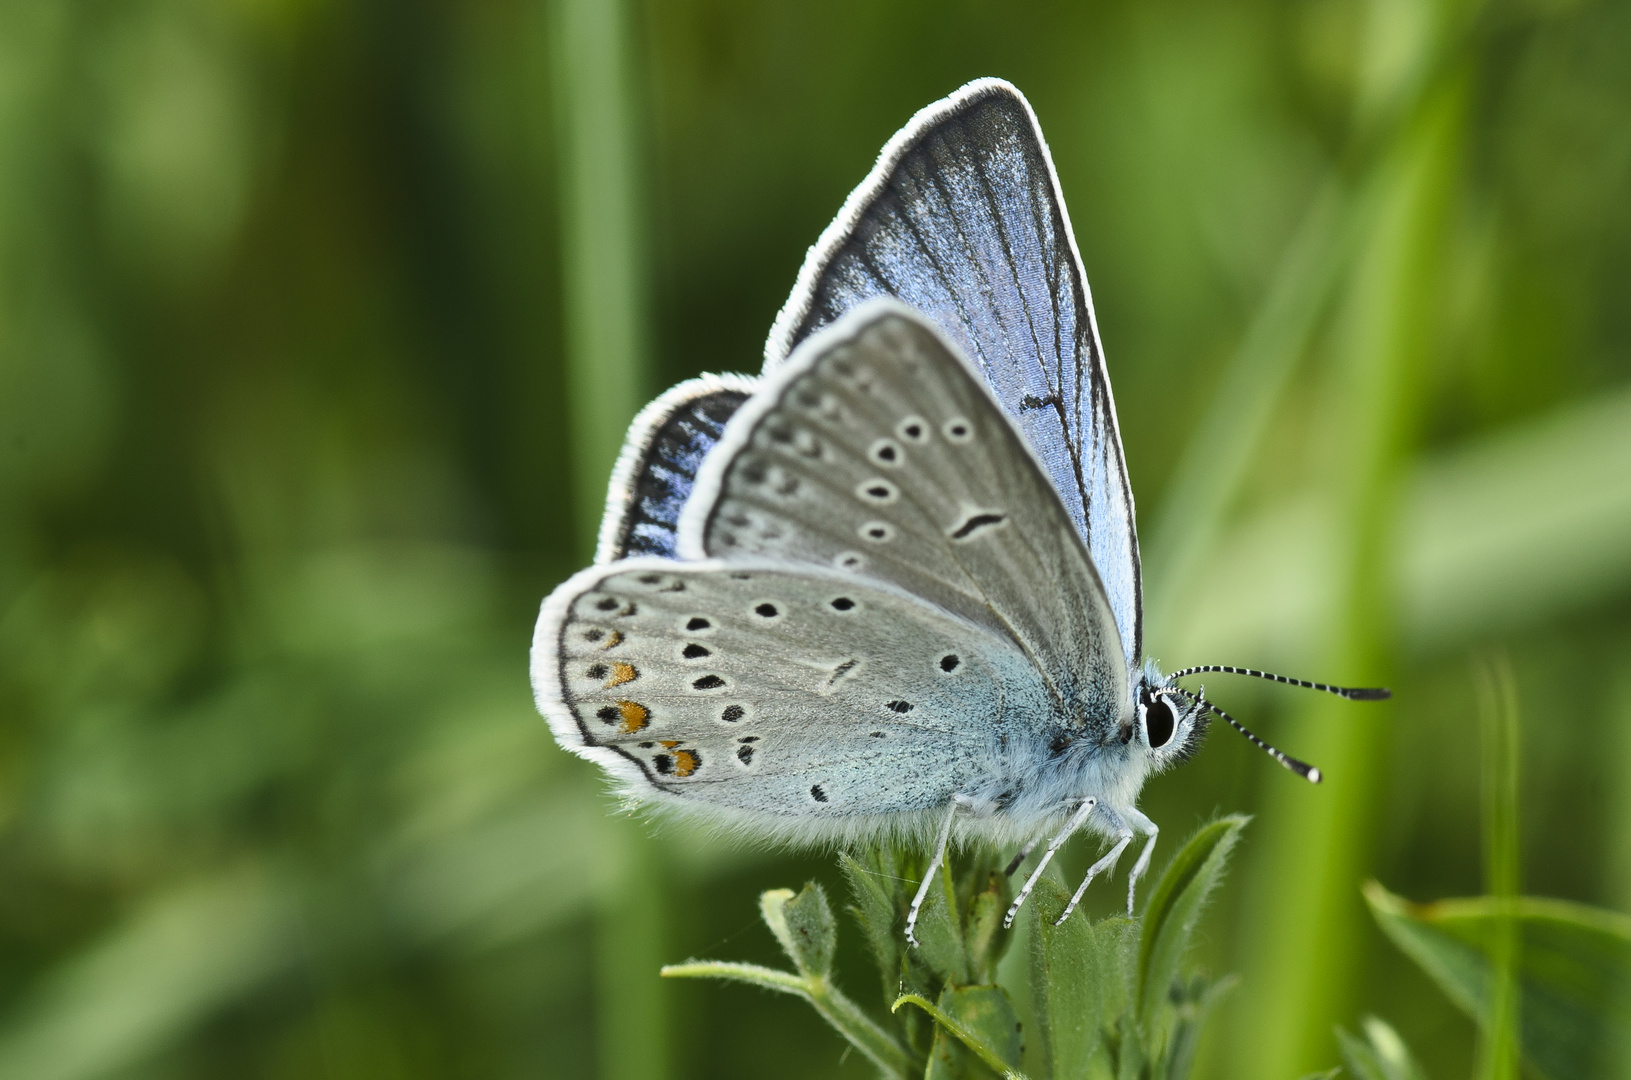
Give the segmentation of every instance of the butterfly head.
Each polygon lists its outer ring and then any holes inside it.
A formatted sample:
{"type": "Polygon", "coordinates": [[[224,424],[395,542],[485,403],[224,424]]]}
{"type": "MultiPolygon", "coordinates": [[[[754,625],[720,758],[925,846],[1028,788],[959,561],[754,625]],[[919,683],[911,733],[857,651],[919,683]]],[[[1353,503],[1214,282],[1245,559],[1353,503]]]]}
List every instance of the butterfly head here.
{"type": "Polygon", "coordinates": [[[1123,741],[1137,744],[1149,754],[1156,769],[1160,769],[1186,760],[1198,750],[1208,725],[1209,713],[1203,706],[1177,689],[1169,678],[1162,676],[1152,661],[1148,662],[1137,680],[1134,715],[1123,729],[1123,741]]]}

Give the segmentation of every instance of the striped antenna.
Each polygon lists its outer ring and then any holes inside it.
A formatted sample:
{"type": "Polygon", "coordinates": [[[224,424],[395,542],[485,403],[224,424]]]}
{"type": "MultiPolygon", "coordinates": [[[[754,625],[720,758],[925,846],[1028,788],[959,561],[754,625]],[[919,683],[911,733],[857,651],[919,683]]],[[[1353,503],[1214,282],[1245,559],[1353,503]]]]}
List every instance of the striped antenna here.
{"type": "Polygon", "coordinates": [[[1253,669],[1223,665],[1204,665],[1189,668],[1173,673],[1168,677],[1174,679],[1204,673],[1223,673],[1243,675],[1333,694],[1348,700],[1385,700],[1391,698],[1391,691],[1386,688],[1360,688],[1340,687],[1322,683],[1288,677],[1253,669]]]}
{"type": "Polygon", "coordinates": [[[1268,754],[1283,766],[1312,783],[1321,783],[1323,776],[1318,768],[1284,753],[1256,735],[1232,717],[1199,694],[1194,694],[1180,689],[1179,692],[1190,698],[1200,707],[1222,718],[1252,743],[1268,754]]]}

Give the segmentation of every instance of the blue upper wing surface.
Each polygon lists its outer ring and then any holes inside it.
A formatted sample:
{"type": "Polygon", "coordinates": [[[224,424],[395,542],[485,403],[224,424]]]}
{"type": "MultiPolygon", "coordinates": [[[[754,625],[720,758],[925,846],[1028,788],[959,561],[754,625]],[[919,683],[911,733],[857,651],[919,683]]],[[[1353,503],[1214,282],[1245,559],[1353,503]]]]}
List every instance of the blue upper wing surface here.
{"type": "Polygon", "coordinates": [[[754,380],[732,375],[705,375],[674,386],[643,409],[632,423],[613,475],[599,535],[596,563],[606,563],[629,556],[648,555],[676,557],[676,528],[680,513],[691,493],[701,461],[718,441],[727,422],[754,389],[754,380]]]}
{"type": "Polygon", "coordinates": [[[1114,613],[1130,673],[1141,663],[1141,583],[1133,503],[1087,283],[1048,150],[1029,104],[1011,84],[981,79],[923,110],[887,144],[876,166],[810,252],[793,294],[777,319],[766,346],[766,371],[785,359],[799,342],[870,298],[894,296],[928,316],[975,361],[1034,450],[1086,542],[1114,613]]]}

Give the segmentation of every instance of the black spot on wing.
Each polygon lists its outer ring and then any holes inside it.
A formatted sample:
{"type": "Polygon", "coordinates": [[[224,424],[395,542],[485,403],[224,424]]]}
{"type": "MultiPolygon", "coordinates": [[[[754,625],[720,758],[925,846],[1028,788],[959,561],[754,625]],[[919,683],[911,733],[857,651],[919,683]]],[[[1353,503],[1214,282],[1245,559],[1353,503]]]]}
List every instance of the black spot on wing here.
{"type": "Polygon", "coordinates": [[[828,686],[835,685],[846,675],[859,666],[860,660],[852,657],[836,666],[828,680],[828,686]]]}
{"type": "Polygon", "coordinates": [[[985,512],[974,514],[968,517],[953,530],[951,534],[952,538],[959,541],[968,539],[983,531],[1003,524],[1007,519],[1006,514],[985,512]]]}

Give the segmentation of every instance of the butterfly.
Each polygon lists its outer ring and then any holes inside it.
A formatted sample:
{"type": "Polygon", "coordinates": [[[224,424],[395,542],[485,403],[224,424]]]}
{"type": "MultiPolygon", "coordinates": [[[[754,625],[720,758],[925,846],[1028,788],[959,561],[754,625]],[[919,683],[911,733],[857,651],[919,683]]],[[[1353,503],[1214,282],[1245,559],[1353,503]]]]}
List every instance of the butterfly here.
{"type": "Polygon", "coordinates": [[[1337,687],[1221,665],[1163,673],[1142,655],[1141,582],[1134,505],[1088,286],[1050,155],[1029,102],[1008,82],[983,78],[919,112],[891,141],[813,248],[768,338],[760,376],[708,375],[674,386],[636,417],[613,474],[595,564],[564,582],[542,604],[530,666],[536,700],[562,747],[602,765],[628,796],[747,835],[791,843],[849,843],[888,835],[930,842],[933,853],[906,920],[907,940],[952,836],[1021,845],[1011,875],[1044,839],[1047,845],[1007,912],[1008,925],[1067,838],[1086,828],[1110,842],[1059,918],[1068,918],[1095,877],[1110,872],[1136,836],[1146,838],[1128,877],[1128,913],[1160,831],[1135,805],[1146,778],[1191,756],[1216,715],[1295,772],[1318,783],[1319,771],[1274,749],[1178,679],[1211,671],[1253,675],[1360,699],[1387,697],[1387,690],[1337,687]]]}

